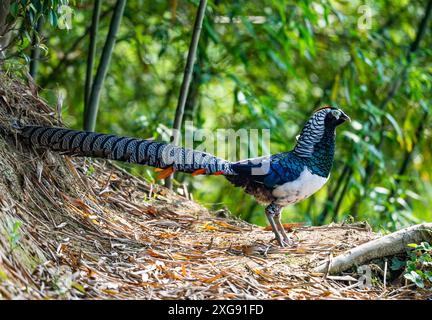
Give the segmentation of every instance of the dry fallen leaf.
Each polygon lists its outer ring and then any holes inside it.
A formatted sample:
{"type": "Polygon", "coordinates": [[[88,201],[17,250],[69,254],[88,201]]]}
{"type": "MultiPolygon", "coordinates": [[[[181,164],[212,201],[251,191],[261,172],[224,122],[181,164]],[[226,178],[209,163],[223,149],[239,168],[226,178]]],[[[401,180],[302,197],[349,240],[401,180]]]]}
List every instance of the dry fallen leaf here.
{"type": "Polygon", "coordinates": [[[215,231],[219,230],[219,229],[215,227],[210,225],[210,222],[206,222],[202,227],[203,229],[211,231],[215,231]]]}

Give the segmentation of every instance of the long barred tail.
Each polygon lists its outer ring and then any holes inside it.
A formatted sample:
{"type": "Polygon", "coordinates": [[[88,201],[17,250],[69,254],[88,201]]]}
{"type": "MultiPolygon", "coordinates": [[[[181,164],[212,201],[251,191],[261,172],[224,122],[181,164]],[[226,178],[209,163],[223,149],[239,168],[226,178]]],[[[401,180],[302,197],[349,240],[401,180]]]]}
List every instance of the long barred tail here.
{"type": "Polygon", "coordinates": [[[62,128],[38,126],[26,126],[19,128],[19,133],[29,144],[47,148],[54,151],[64,152],[71,155],[103,158],[152,166],[158,168],[163,169],[158,178],[165,178],[175,171],[191,173],[194,175],[201,174],[216,174],[231,175],[235,174],[231,168],[231,163],[227,161],[207,153],[184,148],[161,142],[90,132],[79,131],[62,128]]]}

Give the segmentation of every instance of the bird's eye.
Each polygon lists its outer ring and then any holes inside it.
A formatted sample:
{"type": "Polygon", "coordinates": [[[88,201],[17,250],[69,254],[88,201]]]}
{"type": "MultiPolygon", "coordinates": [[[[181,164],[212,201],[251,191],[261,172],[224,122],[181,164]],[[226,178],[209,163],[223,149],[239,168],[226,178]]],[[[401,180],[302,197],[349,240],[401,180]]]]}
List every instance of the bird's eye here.
{"type": "Polygon", "coordinates": [[[341,115],[341,112],[338,110],[332,110],[331,113],[334,117],[338,120],[341,115]]]}

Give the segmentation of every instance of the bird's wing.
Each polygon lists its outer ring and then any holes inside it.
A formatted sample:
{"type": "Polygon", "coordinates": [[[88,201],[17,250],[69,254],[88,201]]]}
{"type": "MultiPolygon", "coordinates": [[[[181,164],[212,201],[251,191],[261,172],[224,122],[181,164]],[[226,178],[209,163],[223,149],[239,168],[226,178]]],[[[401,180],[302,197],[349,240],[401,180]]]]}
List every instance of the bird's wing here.
{"type": "Polygon", "coordinates": [[[257,158],[244,160],[231,164],[231,168],[240,178],[263,184],[270,189],[288,182],[296,180],[300,175],[304,168],[302,160],[290,152],[286,152],[279,154],[257,158]]]}

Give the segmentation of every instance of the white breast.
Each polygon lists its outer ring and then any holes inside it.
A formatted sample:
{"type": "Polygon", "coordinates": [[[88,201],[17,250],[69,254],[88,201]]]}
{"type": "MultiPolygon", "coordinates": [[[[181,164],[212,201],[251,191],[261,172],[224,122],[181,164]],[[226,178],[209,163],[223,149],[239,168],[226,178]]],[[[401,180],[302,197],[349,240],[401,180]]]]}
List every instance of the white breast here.
{"type": "Polygon", "coordinates": [[[308,197],[319,190],[327,181],[329,177],[325,178],[318,175],[313,174],[305,167],[303,171],[299,177],[294,181],[288,182],[275,188],[272,193],[277,199],[276,203],[283,206],[294,203],[298,202],[308,197]]]}

